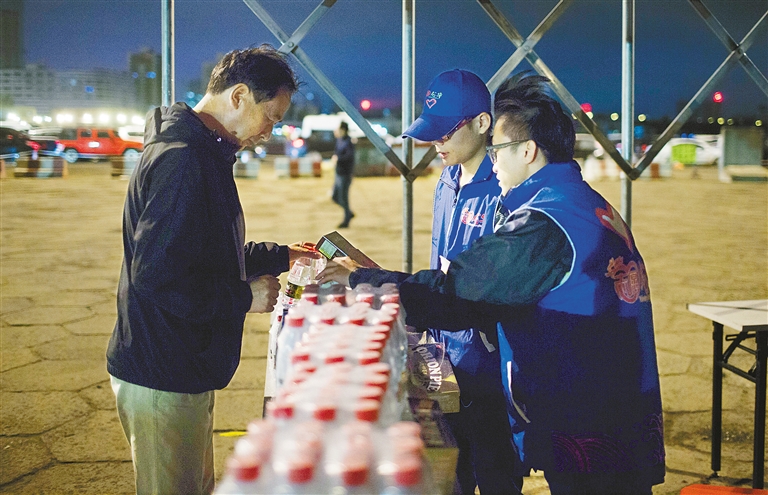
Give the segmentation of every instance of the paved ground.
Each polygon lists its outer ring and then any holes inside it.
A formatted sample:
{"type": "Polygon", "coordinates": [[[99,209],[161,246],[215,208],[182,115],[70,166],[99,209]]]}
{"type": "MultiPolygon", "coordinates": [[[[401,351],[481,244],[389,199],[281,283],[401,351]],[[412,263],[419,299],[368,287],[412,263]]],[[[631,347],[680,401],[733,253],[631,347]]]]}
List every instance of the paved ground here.
{"type": "MultiPolygon", "coordinates": [[[[4,179],[0,186],[0,493],[131,493],[133,488],[130,454],[118,422],[105,368],[105,347],[115,319],[115,292],[121,261],[121,212],[127,181],[110,178],[108,163],[70,165],[68,179],[4,179]]],[[[709,322],[686,311],[687,302],[768,298],[768,189],[765,183],[720,183],[710,168],[693,178],[690,170],[676,171],[672,179],[634,183],[633,230],[647,263],[654,304],[657,346],[663,396],[668,464],[667,482],[653,490],[657,494],[678,493],[682,487],[709,477],[711,374],[711,328],[709,322]]],[[[250,239],[282,242],[314,241],[337,225],[343,214],[329,199],[332,176],[327,173],[321,178],[276,179],[272,170],[263,168],[258,179],[238,179],[250,239]]],[[[384,267],[402,268],[402,184],[399,178],[359,178],[352,184],[351,201],[357,215],[344,235],[384,267]]],[[[240,430],[261,411],[268,317],[248,315],[242,363],[230,386],[218,393],[215,414],[217,476],[236,439],[227,433],[240,430]]],[[[725,378],[723,468],[714,483],[750,487],[752,446],[753,384],[729,373],[725,378]]],[[[414,184],[414,269],[425,268],[428,258],[432,192],[436,175],[420,178],[414,184]]],[[[618,209],[621,195],[619,181],[604,180],[594,184],[618,209]]],[[[541,476],[534,476],[525,486],[526,495],[549,493],[541,476]]]]}

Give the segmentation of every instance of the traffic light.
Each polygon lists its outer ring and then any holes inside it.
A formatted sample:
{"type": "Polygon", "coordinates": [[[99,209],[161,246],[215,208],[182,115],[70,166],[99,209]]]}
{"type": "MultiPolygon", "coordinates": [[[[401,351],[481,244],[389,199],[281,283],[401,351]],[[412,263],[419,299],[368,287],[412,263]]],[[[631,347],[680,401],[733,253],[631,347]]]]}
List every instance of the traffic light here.
{"type": "Polygon", "coordinates": [[[370,109],[371,108],[371,104],[370,100],[365,99],[360,102],[360,106],[363,111],[366,111],[370,109]]]}

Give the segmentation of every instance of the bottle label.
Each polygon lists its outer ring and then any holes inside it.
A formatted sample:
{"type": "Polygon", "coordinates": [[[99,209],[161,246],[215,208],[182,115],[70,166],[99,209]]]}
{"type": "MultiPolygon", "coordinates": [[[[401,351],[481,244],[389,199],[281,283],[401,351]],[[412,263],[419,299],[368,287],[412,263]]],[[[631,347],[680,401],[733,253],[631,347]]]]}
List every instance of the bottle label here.
{"type": "Polygon", "coordinates": [[[300,299],[304,288],[304,286],[298,285],[291,282],[287,282],[286,285],[285,294],[288,298],[293,299],[300,299]]]}

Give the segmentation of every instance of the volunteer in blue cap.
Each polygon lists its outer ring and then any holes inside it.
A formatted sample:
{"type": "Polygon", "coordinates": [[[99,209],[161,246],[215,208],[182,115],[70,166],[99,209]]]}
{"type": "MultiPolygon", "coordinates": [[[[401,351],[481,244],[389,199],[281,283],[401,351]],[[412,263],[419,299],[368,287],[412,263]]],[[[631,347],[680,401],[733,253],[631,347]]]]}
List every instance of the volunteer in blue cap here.
{"type": "MultiPolygon", "coordinates": [[[[402,135],[433,144],[445,166],[434,192],[431,269],[440,269],[471,246],[481,236],[492,233],[494,211],[501,191],[492,163],[486,154],[492,126],[490,93],[485,84],[476,74],[456,68],[442,73],[433,79],[424,97],[422,113],[402,135]]],[[[459,447],[455,493],[474,494],[477,486],[482,494],[518,494],[522,480],[513,476],[517,456],[512,443],[500,373],[500,363],[496,330],[492,323],[456,331],[428,330],[430,337],[444,344],[446,353],[454,369],[461,395],[460,411],[445,415],[459,447]]],[[[411,275],[404,273],[329,264],[329,268],[320,274],[320,280],[335,280],[353,287],[361,283],[381,284],[387,282],[401,282],[411,275]]]]}
{"type": "Polygon", "coordinates": [[[653,486],[664,482],[665,470],[664,430],[649,278],[644,259],[630,229],[612,205],[584,181],[578,164],[573,160],[575,136],[572,116],[554,99],[548,78],[521,72],[504,82],[495,93],[493,144],[488,148],[502,191],[494,221],[494,233],[477,240],[469,249],[454,258],[447,270],[421,270],[400,284],[400,299],[409,325],[460,328],[486,318],[497,321],[502,374],[514,439],[524,468],[542,471],[552,495],[652,495],[653,486]]]}

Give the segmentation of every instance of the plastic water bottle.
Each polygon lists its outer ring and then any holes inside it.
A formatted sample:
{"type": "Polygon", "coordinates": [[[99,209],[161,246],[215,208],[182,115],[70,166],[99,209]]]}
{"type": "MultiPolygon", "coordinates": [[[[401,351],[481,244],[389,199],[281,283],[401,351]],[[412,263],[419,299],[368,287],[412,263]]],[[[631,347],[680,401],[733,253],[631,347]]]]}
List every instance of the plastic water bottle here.
{"type": "Polygon", "coordinates": [[[265,487],[261,480],[262,468],[262,460],[256,455],[235,454],[226,461],[226,473],[222,481],[214,492],[218,495],[266,494],[265,487]]]}
{"type": "Polygon", "coordinates": [[[290,431],[286,431],[283,437],[284,443],[275,450],[272,465],[274,475],[270,493],[277,494],[319,494],[325,492],[322,485],[323,481],[317,468],[323,452],[323,425],[315,420],[294,424],[290,431]]]}
{"type": "Polygon", "coordinates": [[[374,305],[375,299],[375,295],[373,286],[371,284],[363,283],[355,287],[354,291],[355,295],[355,300],[358,302],[365,302],[372,306],[374,305]]]}
{"type": "Polygon", "coordinates": [[[375,484],[375,477],[372,469],[373,461],[373,443],[371,438],[372,432],[370,423],[360,422],[355,421],[344,425],[329,441],[325,457],[325,472],[328,483],[329,493],[341,495],[359,495],[376,493],[375,484]]]}
{"type": "Polygon", "coordinates": [[[306,329],[304,314],[300,308],[293,307],[289,309],[285,319],[285,325],[279,335],[277,340],[276,369],[275,377],[278,391],[283,386],[291,363],[291,354],[294,348],[301,338],[306,329]]]}
{"type": "Polygon", "coordinates": [[[288,306],[291,306],[301,299],[304,288],[308,285],[316,282],[317,269],[315,264],[311,258],[302,257],[295,261],[288,274],[286,286],[284,293],[286,297],[288,306]]]}

